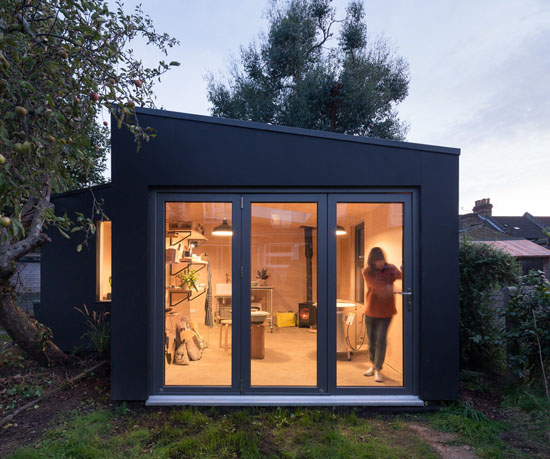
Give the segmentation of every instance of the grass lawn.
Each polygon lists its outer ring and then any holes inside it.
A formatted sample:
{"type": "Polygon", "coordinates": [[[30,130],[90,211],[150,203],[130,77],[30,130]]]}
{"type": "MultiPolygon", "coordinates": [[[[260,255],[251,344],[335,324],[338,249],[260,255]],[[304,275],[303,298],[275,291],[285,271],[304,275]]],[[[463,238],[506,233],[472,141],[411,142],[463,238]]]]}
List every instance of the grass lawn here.
{"type": "Polygon", "coordinates": [[[100,458],[104,457],[207,458],[254,458],[258,457],[343,458],[425,458],[436,457],[427,444],[416,436],[398,419],[358,418],[354,410],[265,408],[234,409],[212,408],[182,408],[151,410],[139,409],[137,413],[124,404],[113,410],[101,409],[85,414],[69,413],[63,423],[47,431],[38,443],[20,449],[11,457],[18,458],[100,458]]]}
{"type": "MultiPolygon", "coordinates": [[[[304,458],[402,458],[468,457],[513,458],[550,457],[550,405],[541,392],[525,387],[505,388],[496,381],[482,375],[463,373],[460,402],[446,405],[439,412],[410,415],[389,415],[363,408],[170,408],[146,408],[142,403],[120,404],[109,401],[108,365],[51,398],[37,400],[36,404],[0,427],[0,456],[18,458],[120,458],[143,457],[168,458],[239,458],[243,457],[304,458]]],[[[21,354],[0,328],[0,417],[12,414],[17,407],[40,396],[43,391],[61,384],[73,374],[91,366],[94,360],[83,360],[73,369],[48,369],[39,367],[21,354]]]]}

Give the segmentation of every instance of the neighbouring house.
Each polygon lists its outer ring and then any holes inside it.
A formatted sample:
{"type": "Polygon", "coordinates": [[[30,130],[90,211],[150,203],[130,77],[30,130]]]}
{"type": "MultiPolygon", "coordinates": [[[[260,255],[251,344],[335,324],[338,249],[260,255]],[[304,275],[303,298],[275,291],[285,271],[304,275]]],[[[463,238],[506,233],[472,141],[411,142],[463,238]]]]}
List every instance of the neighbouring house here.
{"type": "Polygon", "coordinates": [[[477,200],[471,214],[460,215],[460,222],[459,237],[478,242],[482,242],[502,250],[517,258],[519,264],[524,275],[533,269],[543,271],[548,278],[550,274],[550,248],[549,237],[546,231],[550,225],[550,217],[534,217],[528,213],[518,217],[502,216],[493,216],[490,199],[477,200]]]}
{"type": "MultiPolygon", "coordinates": [[[[85,304],[95,312],[111,311],[111,397],[118,400],[144,400],[150,405],[352,405],[423,406],[426,400],[457,399],[459,380],[458,237],[458,149],[393,141],[147,109],[136,109],[140,125],[155,128],[157,136],[137,149],[130,131],[112,130],[112,184],[94,188],[95,198],[104,201],[109,221],[98,222],[97,237],[79,253],[75,247],[82,241],[77,235],[69,240],[51,231],[52,243],[42,248],[42,320],[53,329],[54,339],[65,351],[80,344],[85,322],[75,308],[85,304]],[[373,248],[382,247],[387,261],[403,273],[384,297],[396,309],[389,327],[382,382],[364,374],[370,364],[364,313],[366,291],[362,271],[373,248]]],[[[89,189],[62,194],[52,199],[58,213],[89,212],[93,203],[89,189]]]]}
{"type": "Polygon", "coordinates": [[[18,261],[16,271],[11,281],[15,288],[17,299],[17,304],[24,310],[29,313],[34,315],[38,314],[40,298],[40,253],[30,253],[18,261]]]}

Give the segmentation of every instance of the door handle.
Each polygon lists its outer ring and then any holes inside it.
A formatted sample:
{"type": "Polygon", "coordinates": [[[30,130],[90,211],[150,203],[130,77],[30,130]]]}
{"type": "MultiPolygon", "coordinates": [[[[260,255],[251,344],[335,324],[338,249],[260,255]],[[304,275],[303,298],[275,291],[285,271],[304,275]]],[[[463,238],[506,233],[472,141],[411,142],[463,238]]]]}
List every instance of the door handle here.
{"type": "Polygon", "coordinates": [[[410,291],[404,291],[406,292],[400,291],[396,291],[398,292],[394,292],[394,294],[398,294],[403,296],[404,300],[404,303],[406,303],[406,307],[408,312],[412,311],[412,302],[413,304],[412,297],[413,293],[410,291]],[[407,298],[407,301],[405,301],[405,298],[407,298]]]}

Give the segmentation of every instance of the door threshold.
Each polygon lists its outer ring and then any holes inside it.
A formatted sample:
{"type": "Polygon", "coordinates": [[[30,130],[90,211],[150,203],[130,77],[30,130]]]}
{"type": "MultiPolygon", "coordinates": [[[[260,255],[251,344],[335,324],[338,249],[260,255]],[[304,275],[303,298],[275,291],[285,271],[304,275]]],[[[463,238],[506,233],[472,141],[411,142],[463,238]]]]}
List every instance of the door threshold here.
{"type": "Polygon", "coordinates": [[[178,405],[201,406],[395,406],[413,406],[420,407],[424,406],[424,401],[417,396],[409,395],[379,395],[375,396],[347,395],[319,395],[309,396],[263,395],[151,395],[146,401],[146,406],[171,406],[178,405]]]}

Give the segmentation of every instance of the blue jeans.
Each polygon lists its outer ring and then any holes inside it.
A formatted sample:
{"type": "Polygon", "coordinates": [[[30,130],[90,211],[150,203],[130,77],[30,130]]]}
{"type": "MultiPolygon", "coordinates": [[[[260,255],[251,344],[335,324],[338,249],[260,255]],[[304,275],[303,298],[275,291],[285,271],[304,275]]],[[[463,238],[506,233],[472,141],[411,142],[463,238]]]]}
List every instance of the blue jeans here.
{"type": "Polygon", "coordinates": [[[377,370],[381,370],[385,359],[387,339],[387,331],[392,318],[375,318],[365,315],[366,328],[368,339],[370,360],[377,370]]]}

